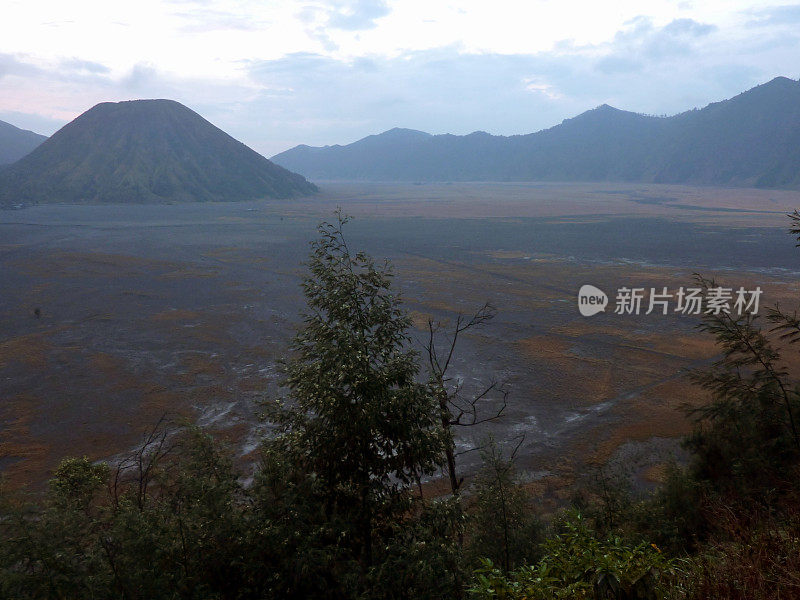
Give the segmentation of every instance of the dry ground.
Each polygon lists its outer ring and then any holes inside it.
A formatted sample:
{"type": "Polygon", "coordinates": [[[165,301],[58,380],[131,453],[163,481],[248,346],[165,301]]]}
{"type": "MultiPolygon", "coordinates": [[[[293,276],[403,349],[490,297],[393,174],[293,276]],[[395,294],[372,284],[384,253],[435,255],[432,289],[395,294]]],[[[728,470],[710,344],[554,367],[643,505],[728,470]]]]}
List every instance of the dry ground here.
{"type": "MultiPolygon", "coordinates": [[[[576,289],[589,282],[612,294],[621,286],[678,288],[691,285],[695,270],[734,286],[763,287],[765,304],[795,305],[800,283],[785,213],[800,205],[799,193],[626,184],[456,184],[431,185],[323,184],[321,196],[294,202],[134,207],[51,206],[0,212],[0,468],[15,485],[40,486],[61,457],[80,454],[103,460],[129,449],[162,414],[191,419],[222,433],[246,466],[263,432],[256,416],[260,401],[279,394],[277,369],[303,306],[298,283],[315,224],[339,205],[356,217],[350,227],[353,244],[394,262],[397,282],[417,328],[415,338],[422,344],[427,319],[449,320],[490,300],[500,312],[492,324],[465,337],[454,366],[467,394],[493,378],[507,383],[509,407],[499,422],[461,434],[458,447],[466,451],[490,432],[509,447],[520,445],[520,464],[531,478],[557,496],[585,466],[604,462],[633,444],[646,450],[645,478],[657,479],[664,442],[685,434],[691,426],[679,408],[705,398],[685,377],[687,370],[707,364],[717,353],[711,341],[695,330],[696,318],[682,315],[578,315],[576,289]]],[[[461,457],[467,471],[479,464],[476,452],[461,457]]]]}

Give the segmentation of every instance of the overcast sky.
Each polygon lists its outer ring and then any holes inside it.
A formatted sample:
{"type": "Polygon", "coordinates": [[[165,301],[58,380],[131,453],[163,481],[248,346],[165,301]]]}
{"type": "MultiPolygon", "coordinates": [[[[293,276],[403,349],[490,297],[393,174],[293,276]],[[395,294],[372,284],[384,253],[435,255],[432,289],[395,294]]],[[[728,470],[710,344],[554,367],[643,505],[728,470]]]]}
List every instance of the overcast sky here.
{"type": "Polygon", "coordinates": [[[448,1],[426,0],[139,0],[135,2],[3,0],[0,27],[0,119],[47,135],[98,102],[143,98],[170,98],[180,101],[267,157],[300,143],[319,145],[349,142],[396,126],[457,135],[482,130],[497,134],[530,133],[602,104],[649,114],[672,114],[727,98],[776,76],[800,77],[800,6],[743,0],[589,0],[466,0],[448,1]]]}

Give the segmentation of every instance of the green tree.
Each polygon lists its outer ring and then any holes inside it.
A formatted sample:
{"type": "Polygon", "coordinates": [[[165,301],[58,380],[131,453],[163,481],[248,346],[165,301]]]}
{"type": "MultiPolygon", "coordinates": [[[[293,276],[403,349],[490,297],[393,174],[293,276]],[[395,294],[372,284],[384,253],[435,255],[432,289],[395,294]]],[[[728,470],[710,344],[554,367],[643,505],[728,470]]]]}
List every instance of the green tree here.
{"type": "Polygon", "coordinates": [[[539,546],[542,540],[543,527],[535,512],[529,495],[520,484],[512,460],[504,456],[494,440],[490,438],[482,452],[483,465],[473,481],[474,503],[470,526],[470,554],[474,559],[487,558],[500,565],[506,573],[521,564],[529,564],[540,555],[539,546]]]}
{"type": "MultiPolygon", "coordinates": [[[[716,491],[744,496],[761,494],[761,490],[790,483],[786,476],[788,468],[796,465],[800,452],[796,415],[800,409],[797,377],[793,376],[774,337],[761,328],[758,315],[747,314],[739,316],[721,312],[705,314],[701,328],[715,337],[722,355],[711,367],[694,373],[694,380],[711,392],[710,402],[689,411],[696,421],[696,428],[686,441],[686,446],[693,454],[693,467],[696,478],[711,484],[716,491]]],[[[776,330],[788,330],[791,317],[775,308],[768,315],[776,325],[776,330]]],[[[707,290],[717,285],[714,281],[698,277],[698,282],[707,290]]]]}
{"type": "Polygon", "coordinates": [[[268,460],[295,472],[299,470],[305,479],[284,490],[301,489],[320,505],[324,525],[339,530],[327,533],[339,550],[350,552],[360,565],[363,577],[376,562],[376,541],[411,508],[410,488],[418,476],[432,474],[442,461],[446,436],[441,427],[438,403],[426,386],[418,383],[418,355],[411,349],[408,332],[411,322],[390,286],[392,275],[388,262],[378,267],[368,254],[350,252],[342,230],[348,219],[338,211],[336,224],[324,223],[319,226],[320,239],[313,241],[308,276],[302,284],[308,307],[285,368],[287,399],[267,406],[266,417],[278,426],[277,437],[265,444],[268,460]]]}
{"type": "MultiPolygon", "coordinates": [[[[249,526],[244,495],[228,453],[201,430],[191,427],[176,434],[175,446],[161,456],[155,469],[150,469],[147,460],[142,465],[153,478],[143,502],[140,495],[141,465],[134,459],[131,471],[115,479],[121,487],[103,519],[103,535],[97,539],[113,579],[113,592],[121,598],[245,598],[250,589],[245,544],[249,526]]],[[[161,438],[155,437],[155,446],[144,452],[145,457],[159,452],[161,438]]]]}
{"type": "Polygon", "coordinates": [[[0,519],[0,597],[17,598],[84,598],[101,597],[103,590],[108,589],[109,575],[104,566],[103,555],[96,542],[101,529],[98,518],[103,509],[99,499],[108,475],[108,467],[104,464],[95,465],[85,458],[64,459],[56,469],[44,505],[40,507],[23,503],[6,504],[0,519]]]}

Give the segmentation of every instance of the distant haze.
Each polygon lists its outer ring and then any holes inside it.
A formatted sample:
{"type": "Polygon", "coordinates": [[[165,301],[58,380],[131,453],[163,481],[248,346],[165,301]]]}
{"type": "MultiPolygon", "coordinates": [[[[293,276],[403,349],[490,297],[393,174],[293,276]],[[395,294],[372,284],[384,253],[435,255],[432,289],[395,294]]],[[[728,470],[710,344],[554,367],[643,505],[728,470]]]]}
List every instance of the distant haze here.
{"type": "Polygon", "coordinates": [[[311,0],[295,1],[157,0],[138,4],[134,12],[127,3],[103,3],[10,0],[4,4],[5,19],[0,20],[0,121],[48,135],[98,102],[146,98],[174,98],[267,157],[300,144],[319,145],[349,142],[396,127],[440,133],[466,134],[479,129],[502,136],[537,131],[603,104],[645,114],[673,114],[723,99],[780,75],[798,78],[800,6],[754,0],[663,0],[637,1],[515,0],[442,2],[417,0],[311,0]]]}

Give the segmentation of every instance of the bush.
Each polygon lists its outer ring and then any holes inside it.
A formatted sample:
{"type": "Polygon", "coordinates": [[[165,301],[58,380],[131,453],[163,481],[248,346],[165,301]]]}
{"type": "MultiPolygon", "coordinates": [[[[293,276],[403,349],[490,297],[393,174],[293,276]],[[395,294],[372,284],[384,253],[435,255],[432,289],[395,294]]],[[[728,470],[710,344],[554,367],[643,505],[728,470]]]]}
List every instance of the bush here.
{"type": "Polygon", "coordinates": [[[618,537],[596,538],[594,532],[587,527],[579,513],[572,513],[563,524],[563,531],[549,539],[543,544],[543,557],[536,565],[519,568],[506,576],[488,559],[483,562],[483,566],[476,571],[474,584],[470,591],[474,600],[549,600],[554,598],[575,599],[597,599],[614,598],[619,600],[636,599],[646,600],[663,598],[682,579],[683,571],[678,561],[667,559],[655,545],[643,543],[636,545],[627,544],[618,537]]]}

